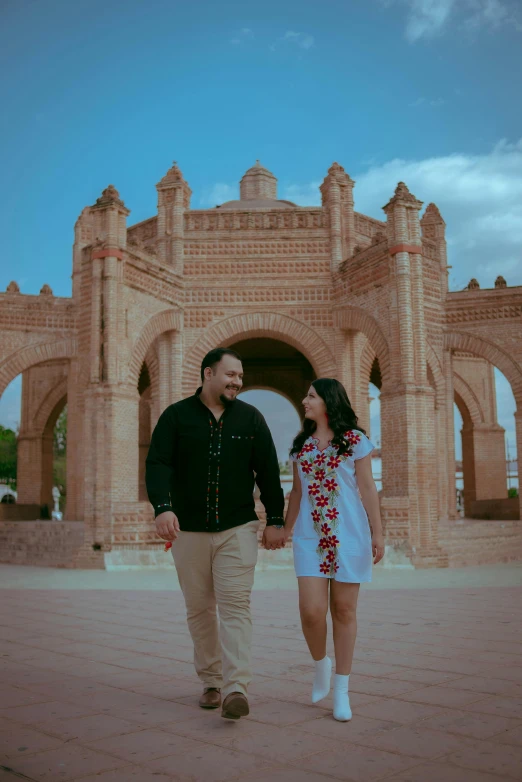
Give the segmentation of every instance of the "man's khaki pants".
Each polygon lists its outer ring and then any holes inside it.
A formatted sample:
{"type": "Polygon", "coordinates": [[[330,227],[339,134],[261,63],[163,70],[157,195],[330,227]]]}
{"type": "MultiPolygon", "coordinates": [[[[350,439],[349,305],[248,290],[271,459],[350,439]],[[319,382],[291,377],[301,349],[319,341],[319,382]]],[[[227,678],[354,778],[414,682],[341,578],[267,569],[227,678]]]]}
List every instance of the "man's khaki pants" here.
{"type": "Polygon", "coordinates": [[[220,688],[225,698],[230,692],[239,691],[246,695],[251,678],[251,649],[252,627],[250,608],[250,600],[258,551],[257,535],[259,524],[258,520],[216,533],[181,531],[172,547],[173,555],[187,610],[187,620],[194,646],[194,662],[196,671],[205,688],[220,688]],[[219,612],[219,631],[216,612],[216,604],[219,612]]]}

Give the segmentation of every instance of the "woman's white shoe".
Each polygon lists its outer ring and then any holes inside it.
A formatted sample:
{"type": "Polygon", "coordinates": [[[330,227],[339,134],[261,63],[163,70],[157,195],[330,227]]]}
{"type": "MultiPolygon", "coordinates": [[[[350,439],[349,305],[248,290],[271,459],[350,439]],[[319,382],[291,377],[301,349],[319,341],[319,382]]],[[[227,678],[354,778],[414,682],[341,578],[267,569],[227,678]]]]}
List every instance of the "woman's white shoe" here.
{"type": "Polygon", "coordinates": [[[328,656],[324,656],[326,657],[319,661],[315,661],[315,673],[312,692],[312,703],[316,703],[325,698],[329,694],[331,686],[332,662],[328,656]]]}
{"type": "Polygon", "coordinates": [[[334,681],[334,687],[333,698],[334,704],[333,715],[336,720],[341,721],[347,721],[351,720],[352,716],[350,705],[348,692],[349,680],[349,675],[341,675],[335,674],[334,681]]]}

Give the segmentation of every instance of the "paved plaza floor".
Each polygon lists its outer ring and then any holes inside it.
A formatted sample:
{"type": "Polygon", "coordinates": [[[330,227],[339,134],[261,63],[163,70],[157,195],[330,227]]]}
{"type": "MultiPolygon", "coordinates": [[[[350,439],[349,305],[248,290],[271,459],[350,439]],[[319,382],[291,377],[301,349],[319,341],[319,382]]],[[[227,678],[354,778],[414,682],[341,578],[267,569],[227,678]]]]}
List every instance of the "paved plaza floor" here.
{"type": "Polygon", "coordinates": [[[253,596],[254,640],[254,679],[250,691],[251,715],[235,723],[223,720],[218,712],[203,712],[196,704],[201,690],[192,667],[192,648],[185,622],[184,606],[174,571],[87,572],[0,566],[0,603],[1,625],[0,782],[20,780],[103,782],[224,782],[247,779],[256,782],[312,782],[393,780],[397,782],[490,782],[522,778],[522,564],[423,572],[375,569],[375,581],[362,590],[359,605],[359,633],[350,685],[353,720],[346,724],[333,721],[331,698],[315,706],[310,703],[312,669],[299,624],[295,578],[288,570],[259,571],[253,596]]]}

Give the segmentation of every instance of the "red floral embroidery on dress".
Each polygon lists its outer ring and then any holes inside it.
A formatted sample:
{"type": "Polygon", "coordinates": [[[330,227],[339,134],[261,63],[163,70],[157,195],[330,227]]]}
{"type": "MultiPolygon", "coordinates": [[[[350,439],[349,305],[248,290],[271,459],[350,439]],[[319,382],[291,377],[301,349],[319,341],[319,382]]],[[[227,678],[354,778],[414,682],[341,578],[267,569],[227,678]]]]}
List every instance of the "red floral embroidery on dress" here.
{"type": "Polygon", "coordinates": [[[333,455],[329,458],[328,463],[328,467],[332,470],[336,469],[341,463],[341,457],[340,457],[336,455],[333,455]]]}
{"type": "Polygon", "coordinates": [[[303,474],[308,484],[308,494],[312,509],[311,515],[314,528],[318,536],[318,546],[317,550],[320,561],[319,569],[322,574],[332,577],[340,568],[337,560],[340,541],[335,532],[338,527],[340,514],[335,505],[338,496],[339,488],[336,471],[343,461],[353,456],[353,448],[361,441],[361,434],[351,430],[344,433],[343,437],[348,447],[344,453],[339,456],[337,447],[330,443],[322,452],[317,449],[317,441],[311,438],[304,445],[297,457],[303,474]]]}
{"type": "MultiPolygon", "coordinates": [[[[339,487],[338,483],[332,478],[325,480],[324,485],[328,492],[335,492],[339,487]]],[[[317,478],[317,474],[316,472],[316,476],[317,478]]]]}

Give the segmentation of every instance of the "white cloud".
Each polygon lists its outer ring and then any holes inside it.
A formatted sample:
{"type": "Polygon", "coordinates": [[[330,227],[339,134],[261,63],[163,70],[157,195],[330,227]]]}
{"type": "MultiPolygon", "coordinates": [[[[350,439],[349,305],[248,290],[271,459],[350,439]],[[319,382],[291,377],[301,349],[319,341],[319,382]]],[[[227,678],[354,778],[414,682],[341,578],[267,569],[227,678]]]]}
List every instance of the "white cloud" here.
{"type": "Polygon", "coordinates": [[[239,197],[238,186],[225,183],[216,183],[211,187],[204,190],[199,200],[200,205],[204,208],[211,207],[224,203],[225,201],[234,200],[239,197]]]}
{"type": "Polygon", "coordinates": [[[253,32],[251,28],[245,28],[240,29],[230,41],[234,45],[240,45],[253,37],[253,32]]]}
{"type": "Polygon", "coordinates": [[[407,7],[408,11],[406,21],[405,36],[409,42],[414,43],[423,38],[433,38],[445,32],[449,27],[449,22],[458,19],[457,26],[474,32],[480,29],[487,29],[494,30],[508,24],[518,30],[522,30],[522,18],[514,0],[380,0],[387,7],[398,3],[407,7]]]}
{"type": "Polygon", "coordinates": [[[278,46],[288,44],[304,50],[309,50],[315,46],[315,40],[313,36],[309,34],[301,32],[297,32],[289,29],[286,33],[275,42],[269,45],[270,51],[275,51],[278,46]]]}
{"type": "Polygon", "coordinates": [[[305,33],[289,30],[284,35],[281,40],[295,44],[299,47],[307,50],[313,47],[315,43],[315,40],[313,36],[305,33]]]}
{"type": "MultiPolygon", "coordinates": [[[[453,267],[450,271],[450,288],[463,289],[472,277],[477,278],[482,287],[492,287],[498,274],[506,277],[508,285],[522,285],[522,139],[513,145],[502,139],[489,153],[481,155],[456,154],[419,160],[394,159],[383,164],[371,166],[361,173],[349,172],[356,181],[354,196],[356,210],[380,219],[385,219],[381,207],[389,200],[399,181],[404,181],[415,195],[426,204],[436,202],[446,223],[446,233],[448,244],[448,262],[453,267]]],[[[288,186],[282,196],[301,205],[320,205],[319,180],[308,183],[288,186]]]]}
{"type": "Polygon", "coordinates": [[[437,107],[444,105],[445,101],[441,98],[431,99],[427,99],[424,97],[420,97],[408,105],[411,107],[418,107],[422,105],[424,106],[437,107]]]}

